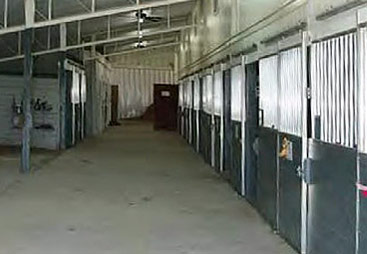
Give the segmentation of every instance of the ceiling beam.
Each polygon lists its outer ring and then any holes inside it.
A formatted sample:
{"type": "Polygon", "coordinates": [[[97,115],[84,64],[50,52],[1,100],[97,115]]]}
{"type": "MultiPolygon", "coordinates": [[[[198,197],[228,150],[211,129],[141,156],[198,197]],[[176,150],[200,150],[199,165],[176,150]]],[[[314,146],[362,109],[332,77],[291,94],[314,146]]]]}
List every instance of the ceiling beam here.
{"type": "Polygon", "coordinates": [[[138,52],[145,51],[162,48],[169,47],[179,46],[181,42],[169,42],[171,43],[167,43],[156,45],[150,46],[143,48],[132,49],[124,50],[112,53],[100,55],[94,57],[90,57],[83,60],[90,60],[103,58],[108,57],[124,55],[138,52]]]}
{"type": "MultiPolygon", "coordinates": [[[[62,45],[58,48],[51,49],[42,51],[34,52],[33,53],[34,56],[38,56],[47,54],[56,53],[63,51],[65,51],[79,49],[86,47],[101,45],[112,43],[121,42],[136,39],[140,38],[139,37],[138,33],[133,35],[126,35],[103,40],[94,41],[90,42],[77,44],[68,46],[62,45]]],[[[184,25],[186,26],[173,27],[169,29],[166,29],[149,32],[148,32],[143,35],[147,37],[157,35],[162,35],[176,32],[192,28],[192,26],[188,25],[184,25]]],[[[19,55],[11,57],[1,58],[0,59],[0,63],[15,60],[23,59],[25,55],[19,55]]]]}
{"type": "MultiPolygon", "coordinates": [[[[107,17],[113,15],[132,12],[145,9],[154,8],[170,5],[173,5],[183,3],[191,2],[194,0],[160,0],[150,3],[142,3],[136,4],[132,6],[128,6],[96,11],[93,12],[70,16],[43,21],[35,22],[33,25],[34,28],[41,28],[43,27],[59,25],[63,23],[67,23],[85,20],[103,17],[107,17]]],[[[8,27],[0,29],[0,35],[17,32],[21,31],[25,29],[25,25],[18,26],[8,27]]]]}

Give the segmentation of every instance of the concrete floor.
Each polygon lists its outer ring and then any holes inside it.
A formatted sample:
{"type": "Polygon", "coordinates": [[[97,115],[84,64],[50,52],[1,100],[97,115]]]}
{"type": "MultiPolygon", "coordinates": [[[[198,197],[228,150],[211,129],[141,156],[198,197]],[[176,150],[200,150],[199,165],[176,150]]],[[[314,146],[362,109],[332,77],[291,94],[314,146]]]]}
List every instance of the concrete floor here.
{"type": "MultiPolygon", "coordinates": [[[[217,176],[187,144],[176,133],[153,132],[150,125],[134,122],[125,122],[123,126],[110,129],[104,134],[98,137],[89,139],[75,148],[67,151],[48,162],[42,169],[35,172],[33,176],[20,176],[15,174],[16,168],[11,173],[14,177],[14,182],[0,192],[0,254],[171,254],[291,254],[295,253],[277,236],[272,233],[270,229],[250,206],[233,192],[229,185],[217,176]]],[[[8,169],[0,158],[0,172],[8,169]]]]}

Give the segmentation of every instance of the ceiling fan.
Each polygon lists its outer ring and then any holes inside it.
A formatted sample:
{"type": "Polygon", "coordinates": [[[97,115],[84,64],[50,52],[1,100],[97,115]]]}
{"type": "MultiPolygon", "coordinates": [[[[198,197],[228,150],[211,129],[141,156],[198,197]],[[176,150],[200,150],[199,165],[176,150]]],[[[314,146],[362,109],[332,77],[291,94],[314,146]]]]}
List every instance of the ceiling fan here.
{"type": "Polygon", "coordinates": [[[151,12],[144,10],[138,10],[135,15],[139,20],[140,23],[143,23],[145,21],[155,22],[159,22],[164,18],[160,16],[155,16],[151,14],[151,12]]]}

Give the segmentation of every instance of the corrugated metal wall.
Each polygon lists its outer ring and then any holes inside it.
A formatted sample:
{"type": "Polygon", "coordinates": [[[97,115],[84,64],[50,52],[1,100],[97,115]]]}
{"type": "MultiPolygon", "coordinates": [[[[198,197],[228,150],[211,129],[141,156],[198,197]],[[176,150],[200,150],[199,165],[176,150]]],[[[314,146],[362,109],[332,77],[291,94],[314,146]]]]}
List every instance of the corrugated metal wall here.
{"type": "Polygon", "coordinates": [[[217,71],[219,72],[215,72],[214,77],[214,114],[218,116],[222,115],[223,105],[223,72],[221,71],[217,71]]]}
{"type": "Polygon", "coordinates": [[[241,105],[242,101],[241,99],[242,91],[241,87],[242,85],[242,81],[244,77],[242,77],[242,65],[238,65],[238,66],[233,67],[231,71],[231,119],[235,121],[241,121],[242,117],[241,109],[245,111],[245,108],[242,109],[241,105]]]}
{"type": "Polygon", "coordinates": [[[120,69],[112,69],[112,83],[118,85],[119,85],[119,92],[120,96],[119,105],[120,103],[119,112],[120,118],[130,118],[139,117],[143,115],[148,107],[153,104],[153,90],[154,84],[175,84],[174,73],[172,70],[137,69],[124,68],[120,69]]]}
{"type": "Polygon", "coordinates": [[[263,127],[273,128],[278,129],[278,54],[270,57],[266,58],[260,60],[260,109],[262,110],[263,118],[263,127]]]}
{"type": "Polygon", "coordinates": [[[200,81],[198,77],[196,75],[194,78],[194,109],[196,110],[200,110],[200,81]]]}
{"type": "MultiPolygon", "coordinates": [[[[59,149],[60,139],[60,105],[59,86],[58,79],[52,79],[34,78],[32,81],[32,98],[34,102],[38,99],[45,101],[53,108],[49,111],[43,111],[33,110],[33,125],[31,142],[32,147],[50,149],[59,149]],[[47,124],[51,125],[54,129],[38,129],[39,125],[47,124]]],[[[21,103],[22,99],[24,80],[23,76],[0,76],[0,145],[21,145],[21,129],[15,128],[12,123],[13,111],[12,112],[13,99],[17,103],[21,103]]]]}
{"type": "Polygon", "coordinates": [[[360,59],[360,76],[359,99],[359,119],[358,117],[359,125],[359,150],[364,153],[367,153],[367,114],[366,116],[367,108],[367,28],[363,28],[359,31],[361,32],[360,43],[361,46],[360,51],[361,58],[360,59]]]}
{"type": "Polygon", "coordinates": [[[202,98],[203,102],[203,109],[207,114],[211,114],[213,111],[213,83],[212,76],[210,75],[208,75],[204,77],[203,92],[202,98]]]}
{"type": "Polygon", "coordinates": [[[280,73],[279,102],[279,131],[285,133],[295,135],[300,137],[302,133],[302,53],[301,48],[295,48],[280,53],[280,73]]]}
{"type": "Polygon", "coordinates": [[[322,140],[322,141],[335,144],[340,144],[347,147],[355,147],[357,140],[357,109],[356,105],[357,101],[357,45],[356,34],[354,33],[320,42],[312,44],[311,55],[311,77],[312,99],[312,120],[313,138],[322,140]],[[320,137],[317,136],[319,131],[320,137]]]}

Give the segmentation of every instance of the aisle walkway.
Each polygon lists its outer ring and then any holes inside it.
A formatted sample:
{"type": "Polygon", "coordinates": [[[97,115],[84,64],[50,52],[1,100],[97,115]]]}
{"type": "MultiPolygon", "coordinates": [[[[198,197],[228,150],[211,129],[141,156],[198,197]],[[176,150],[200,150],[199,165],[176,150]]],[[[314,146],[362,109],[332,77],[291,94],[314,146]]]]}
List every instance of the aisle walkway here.
{"type": "Polygon", "coordinates": [[[110,129],[99,137],[89,139],[79,146],[64,153],[30,177],[23,177],[0,194],[0,254],[291,254],[295,253],[279,238],[272,233],[270,229],[247,203],[236,195],[226,182],[217,177],[213,172],[191,148],[175,133],[153,132],[151,126],[137,122],[125,122],[123,126],[110,129]]]}

